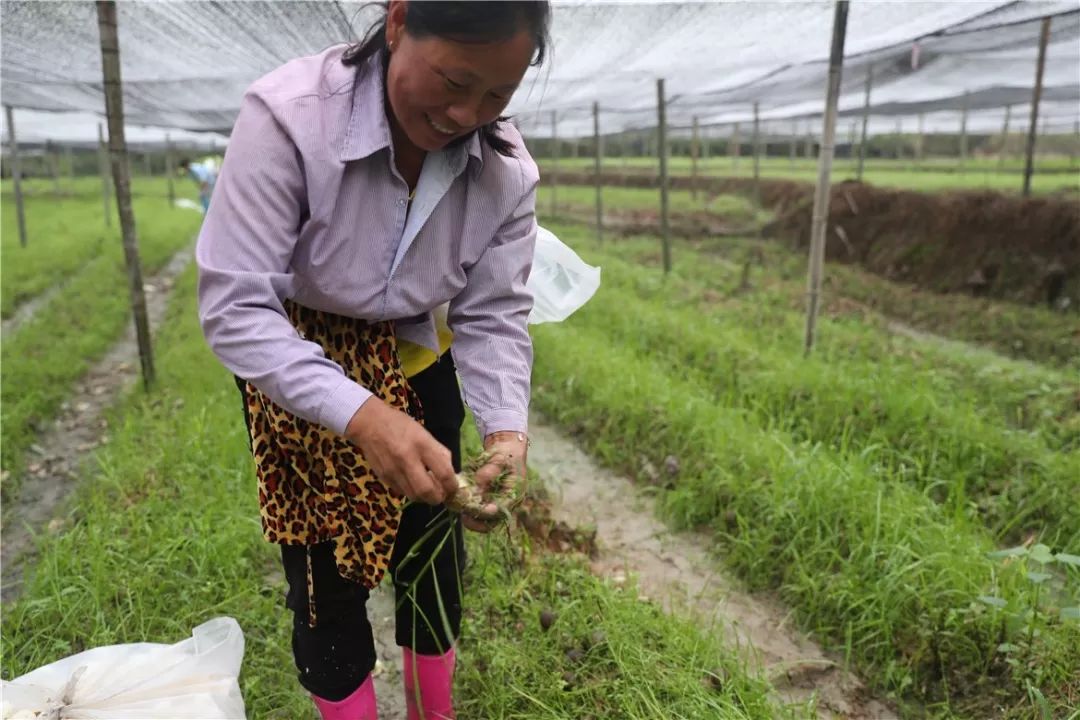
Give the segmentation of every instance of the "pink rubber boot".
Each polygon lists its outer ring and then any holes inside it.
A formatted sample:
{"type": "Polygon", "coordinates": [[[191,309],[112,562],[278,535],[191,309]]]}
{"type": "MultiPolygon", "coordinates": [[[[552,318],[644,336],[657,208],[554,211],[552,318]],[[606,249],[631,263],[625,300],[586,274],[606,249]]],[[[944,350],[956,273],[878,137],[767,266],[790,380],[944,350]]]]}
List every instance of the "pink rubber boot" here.
{"type": "Polygon", "coordinates": [[[315,695],[311,696],[323,720],[377,720],[377,708],[375,692],[372,676],[370,674],[355,692],[344,699],[339,701],[326,700],[315,695]]]}
{"type": "Polygon", "coordinates": [[[403,648],[404,680],[408,720],[455,720],[456,716],[453,706],[452,695],[452,682],[456,659],[454,648],[442,655],[420,655],[407,648],[403,648]]]}

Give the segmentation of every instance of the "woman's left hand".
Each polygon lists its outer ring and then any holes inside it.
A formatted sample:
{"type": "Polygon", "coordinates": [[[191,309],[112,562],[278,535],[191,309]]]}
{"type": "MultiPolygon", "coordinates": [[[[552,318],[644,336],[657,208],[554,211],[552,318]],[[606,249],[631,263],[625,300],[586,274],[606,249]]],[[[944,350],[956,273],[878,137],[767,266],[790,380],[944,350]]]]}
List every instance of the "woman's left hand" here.
{"type": "MultiPolygon", "coordinates": [[[[528,441],[524,433],[509,431],[492,433],[484,438],[484,448],[489,460],[477,470],[474,476],[475,485],[485,498],[489,495],[493,483],[498,479],[501,487],[510,489],[510,494],[519,496],[523,493],[526,476],[526,468],[528,441]]],[[[462,515],[463,524],[469,529],[478,532],[489,532],[493,525],[462,515]]]]}

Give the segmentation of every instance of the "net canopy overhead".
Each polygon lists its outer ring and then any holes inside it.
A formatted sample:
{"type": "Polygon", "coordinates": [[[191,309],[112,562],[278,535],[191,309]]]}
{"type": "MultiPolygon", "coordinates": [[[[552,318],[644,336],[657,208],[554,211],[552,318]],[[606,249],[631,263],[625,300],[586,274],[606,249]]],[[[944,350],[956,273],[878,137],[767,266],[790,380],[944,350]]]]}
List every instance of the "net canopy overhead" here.
{"type": "MultiPolygon", "coordinates": [[[[816,2],[656,2],[650,3],[556,2],[553,15],[553,48],[546,66],[530,70],[509,109],[526,135],[550,135],[553,111],[563,138],[592,134],[592,102],[599,103],[605,133],[652,127],[656,122],[656,79],[665,78],[669,123],[687,127],[695,116],[704,126],[750,121],[756,102],[762,119],[805,118],[808,124],[821,116],[834,3],[816,2]]],[[[920,113],[928,131],[940,125],[936,119],[965,112],[973,127],[1000,123],[1004,105],[1015,105],[1013,117],[1030,101],[1042,17],[1052,17],[1043,98],[1055,104],[1053,128],[1068,128],[1080,102],[1080,2],[920,2],[886,3],[855,0],[850,9],[840,105],[841,118],[862,113],[867,76],[873,76],[870,108],[877,127],[894,126],[894,116],[912,125],[920,113]]],[[[129,124],[228,133],[246,88],[257,78],[289,60],[362,37],[380,10],[363,2],[119,2],[118,13],[126,118],[129,124]]],[[[4,104],[38,111],[103,113],[100,50],[94,2],[5,0],[0,6],[0,65],[4,104]]]]}

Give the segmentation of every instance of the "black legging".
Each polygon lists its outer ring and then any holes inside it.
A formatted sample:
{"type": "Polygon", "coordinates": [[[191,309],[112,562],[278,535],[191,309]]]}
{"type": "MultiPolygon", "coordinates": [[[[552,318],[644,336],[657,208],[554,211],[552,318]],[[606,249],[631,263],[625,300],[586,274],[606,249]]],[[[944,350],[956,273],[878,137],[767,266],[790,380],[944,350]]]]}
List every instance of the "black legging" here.
{"type": "MultiPolygon", "coordinates": [[[[282,560],[288,586],[286,606],[293,611],[293,653],[302,686],[321,698],[338,701],[350,695],[375,667],[376,653],[372,630],[366,611],[369,590],[338,575],[333,557],[333,541],[311,547],[314,596],[318,620],[316,628],[309,627],[306,570],[306,547],[282,545],[282,560]]],[[[443,654],[459,635],[461,619],[461,574],[465,560],[464,540],[460,519],[449,520],[444,507],[413,503],[404,509],[388,567],[395,587],[396,644],[409,647],[420,654],[443,654]],[[417,555],[402,566],[404,555],[428,533],[417,555]]],[[[464,411],[453,363],[448,352],[436,363],[408,380],[421,400],[427,430],[451,451],[454,470],[461,471],[460,432],[464,411]]]]}

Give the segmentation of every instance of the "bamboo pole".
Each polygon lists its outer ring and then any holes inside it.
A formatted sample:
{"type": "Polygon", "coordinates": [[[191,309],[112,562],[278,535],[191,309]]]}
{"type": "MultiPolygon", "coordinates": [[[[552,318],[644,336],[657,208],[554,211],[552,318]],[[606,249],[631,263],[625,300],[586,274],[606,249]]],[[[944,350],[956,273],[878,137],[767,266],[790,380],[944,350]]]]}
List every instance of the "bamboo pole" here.
{"type": "Polygon", "coordinates": [[[696,202],[698,198],[698,160],[700,152],[699,121],[698,117],[694,116],[692,122],[692,135],[690,152],[691,156],[691,189],[692,199],[696,202]]]}
{"type": "Polygon", "coordinates": [[[598,102],[593,102],[594,155],[594,172],[595,194],[596,228],[598,242],[603,243],[603,216],[602,193],[602,168],[603,146],[599,128],[599,107],[598,102]]]}
{"type": "Polygon", "coordinates": [[[663,78],[658,78],[657,83],[657,104],[658,116],[657,139],[659,166],[660,174],[659,183],[660,187],[661,221],[663,264],[665,274],[670,273],[672,265],[670,241],[669,212],[669,183],[667,159],[668,151],[667,145],[666,104],[663,78]]]}
{"type": "Polygon", "coordinates": [[[22,188],[22,181],[21,164],[18,149],[16,130],[11,106],[4,106],[8,131],[8,135],[10,159],[19,238],[20,246],[27,247],[27,234],[24,202],[22,188]]]}
{"type": "Polygon", "coordinates": [[[136,330],[144,389],[149,390],[154,383],[154,366],[134,215],[132,210],[130,189],[129,166],[124,130],[123,97],[115,0],[97,0],[97,11],[99,24],[107,120],[109,124],[109,149],[125,258],[128,273],[129,287],[136,330]]]}
{"type": "Polygon", "coordinates": [[[732,164],[733,169],[737,169],[739,164],[740,152],[740,125],[737,121],[733,127],[733,133],[730,142],[731,146],[730,148],[733,165],[732,164]]]}
{"type": "Polygon", "coordinates": [[[166,133],[165,141],[166,147],[166,154],[165,158],[166,162],[167,188],[169,206],[174,207],[176,198],[174,182],[176,168],[175,163],[170,135],[166,133]]]}
{"type": "Polygon", "coordinates": [[[963,96],[963,101],[961,113],[960,142],[960,167],[962,171],[966,166],[968,151],[968,145],[967,126],[969,106],[968,95],[966,91],[963,96]]]}
{"type": "Polygon", "coordinates": [[[799,136],[797,120],[792,120],[791,135],[789,143],[789,164],[791,168],[795,167],[797,151],[798,136],[799,136]]]}
{"type": "Polygon", "coordinates": [[[51,141],[47,141],[46,146],[46,152],[49,164],[49,169],[53,182],[53,194],[58,199],[61,193],[60,183],[59,153],[56,147],[51,141]]]}
{"type": "Polygon", "coordinates": [[[808,274],[808,304],[804,345],[804,351],[807,355],[812,351],[815,341],[817,313],[820,301],[823,273],[825,240],[831,185],[830,178],[834,147],[838,97],[840,89],[848,9],[848,0],[839,0],[836,4],[834,17],[821,151],[818,164],[818,179],[815,191],[811,231],[811,244],[808,274]]]}
{"type": "Polygon", "coordinates": [[[998,165],[999,171],[1004,168],[1006,156],[1006,150],[1008,141],[1011,117],[1011,112],[1012,104],[1005,105],[1005,113],[1002,130],[1001,143],[999,150],[998,165]]]}
{"type": "Polygon", "coordinates": [[[924,119],[924,114],[919,112],[918,119],[918,132],[916,148],[916,155],[917,165],[921,164],[924,157],[925,146],[924,119]]]}
{"type": "Polygon", "coordinates": [[[111,203],[110,194],[110,182],[109,178],[110,174],[107,156],[103,124],[98,123],[98,138],[99,174],[101,178],[102,188],[102,193],[105,227],[111,227],[111,216],[110,207],[111,203]]]}
{"type": "Polygon", "coordinates": [[[553,220],[557,215],[557,195],[558,173],[559,147],[557,124],[557,111],[551,111],[551,146],[552,168],[551,184],[550,205],[550,213],[553,220]]]}
{"type": "Polygon", "coordinates": [[[1046,52],[1051,23],[1051,17],[1045,17],[1042,22],[1036,71],[1035,85],[1033,91],[1030,125],[1027,143],[1023,187],[1022,193],[1025,198],[1031,195],[1031,179],[1034,168],[1033,164],[1036,139],[1036,130],[1042,90],[1046,52]]]}
{"type": "Polygon", "coordinates": [[[859,146],[858,162],[856,179],[861,182],[863,178],[867,139],[868,129],[868,124],[873,77],[873,64],[868,67],[865,85],[864,104],[862,119],[862,123],[861,138],[859,146]]]}
{"type": "Polygon", "coordinates": [[[753,107],[753,183],[754,205],[756,211],[761,210],[760,168],[760,128],[759,103],[755,101],[753,107]]]}

